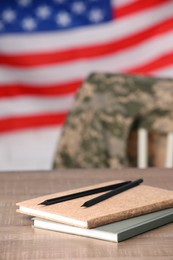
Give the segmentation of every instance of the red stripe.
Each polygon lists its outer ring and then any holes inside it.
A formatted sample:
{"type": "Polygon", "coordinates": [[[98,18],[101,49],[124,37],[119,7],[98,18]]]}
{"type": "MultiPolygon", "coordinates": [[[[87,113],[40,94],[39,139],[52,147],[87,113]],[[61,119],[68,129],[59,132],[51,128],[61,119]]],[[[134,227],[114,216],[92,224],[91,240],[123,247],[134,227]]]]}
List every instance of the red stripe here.
{"type": "MultiPolygon", "coordinates": [[[[34,115],[19,117],[13,117],[2,119],[0,119],[0,131],[1,133],[11,131],[28,129],[29,128],[36,128],[57,125],[62,125],[64,124],[67,113],[63,112],[65,113],[53,113],[41,115],[34,115]]],[[[162,56],[161,57],[150,62],[140,67],[139,66],[130,70],[124,71],[122,71],[126,73],[139,74],[151,74],[152,71],[168,66],[173,64],[173,52],[162,56]]]]}
{"type": "Polygon", "coordinates": [[[153,60],[141,66],[138,66],[132,69],[125,71],[127,73],[133,73],[148,74],[150,73],[151,75],[152,71],[153,71],[166,67],[169,65],[173,65],[173,52],[160,56],[160,57],[153,60]]]}
{"type": "Polygon", "coordinates": [[[38,96],[58,96],[65,95],[69,94],[76,93],[78,89],[82,82],[83,81],[77,80],[79,81],[76,81],[68,83],[52,85],[47,85],[43,87],[33,86],[18,84],[14,84],[0,85],[0,98],[8,97],[21,96],[25,95],[38,96]]]}
{"type": "Polygon", "coordinates": [[[65,121],[67,113],[53,113],[49,114],[39,115],[34,115],[19,117],[14,117],[2,119],[0,119],[0,131],[1,133],[9,131],[21,130],[31,128],[37,128],[49,126],[53,126],[63,125],[65,121]]]}
{"type": "Polygon", "coordinates": [[[45,53],[25,55],[8,55],[0,54],[0,64],[13,66],[20,67],[26,67],[41,66],[49,64],[54,64],[88,58],[100,57],[106,55],[118,52],[121,50],[132,47],[148,39],[152,38],[157,35],[160,35],[168,31],[171,31],[173,27],[173,18],[171,18],[161,22],[160,23],[133,35],[120,40],[116,40],[105,44],[99,44],[88,47],[70,49],[70,50],[45,53]]]}
{"type": "Polygon", "coordinates": [[[142,0],[138,0],[135,2],[127,4],[124,6],[116,8],[114,8],[113,13],[113,17],[118,18],[124,17],[124,16],[133,14],[137,12],[146,10],[147,9],[155,7],[162,4],[165,4],[166,1],[169,2],[166,0],[148,0],[140,1],[142,0]]]}

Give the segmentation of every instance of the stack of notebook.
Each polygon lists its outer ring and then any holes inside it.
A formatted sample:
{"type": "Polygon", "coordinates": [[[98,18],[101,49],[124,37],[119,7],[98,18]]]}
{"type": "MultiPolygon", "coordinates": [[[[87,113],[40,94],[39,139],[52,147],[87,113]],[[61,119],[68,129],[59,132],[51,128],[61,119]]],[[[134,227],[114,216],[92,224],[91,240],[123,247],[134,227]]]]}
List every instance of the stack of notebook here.
{"type": "Polygon", "coordinates": [[[115,182],[102,183],[97,185],[44,196],[29,200],[17,203],[20,208],[16,211],[27,215],[34,216],[33,222],[33,226],[39,228],[67,233],[84,236],[105,240],[116,242],[119,242],[142,233],[169,223],[173,221],[173,191],[147,186],[142,184],[110,197],[94,205],[82,207],[88,201],[103,194],[108,193],[107,191],[97,194],[92,194],[85,196],[81,196],[74,199],[65,200],[59,203],[53,203],[47,206],[47,201],[64,196],[75,194],[82,194],[87,191],[93,190],[112,185],[117,183],[121,183],[121,181],[113,181],[115,182]]]}

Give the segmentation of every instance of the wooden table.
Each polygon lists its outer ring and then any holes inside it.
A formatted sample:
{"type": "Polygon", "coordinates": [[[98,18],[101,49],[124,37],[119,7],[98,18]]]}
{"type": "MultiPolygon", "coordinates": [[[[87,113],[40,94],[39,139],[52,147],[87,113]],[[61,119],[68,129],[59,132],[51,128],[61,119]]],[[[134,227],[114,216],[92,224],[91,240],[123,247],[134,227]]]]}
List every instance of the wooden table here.
{"type": "Polygon", "coordinates": [[[82,237],[37,229],[31,228],[31,218],[15,212],[16,208],[15,203],[24,200],[47,194],[70,189],[117,179],[128,180],[143,177],[145,184],[169,189],[173,189],[173,170],[153,169],[142,170],[134,169],[126,169],[124,170],[62,170],[51,172],[12,172],[0,173],[0,260],[12,259],[16,260],[29,259],[38,259],[42,260],[47,259],[114,259],[118,256],[118,260],[127,259],[129,260],[134,259],[154,259],[161,260],[165,259],[173,260],[173,224],[167,225],[117,244],[117,243],[82,237]]]}

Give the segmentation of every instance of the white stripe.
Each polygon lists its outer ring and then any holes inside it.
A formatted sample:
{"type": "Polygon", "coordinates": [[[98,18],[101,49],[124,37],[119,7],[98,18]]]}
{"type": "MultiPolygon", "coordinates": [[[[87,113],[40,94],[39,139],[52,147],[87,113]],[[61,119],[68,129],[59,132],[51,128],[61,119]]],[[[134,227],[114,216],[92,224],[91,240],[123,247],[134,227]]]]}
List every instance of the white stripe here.
{"type": "Polygon", "coordinates": [[[19,170],[51,170],[53,163],[53,159],[55,155],[55,150],[57,149],[57,145],[60,134],[61,136],[62,127],[44,127],[46,128],[38,129],[26,130],[24,131],[7,133],[3,134],[1,132],[0,139],[0,170],[10,171],[19,170]]]}
{"type": "Polygon", "coordinates": [[[63,98],[34,98],[26,97],[3,99],[0,102],[0,118],[4,118],[10,116],[15,116],[30,115],[39,113],[58,112],[65,112],[69,111],[73,103],[74,98],[74,94],[72,95],[67,95],[63,98]]]}
{"type": "Polygon", "coordinates": [[[155,71],[154,71],[150,74],[157,77],[168,77],[173,78],[173,65],[171,65],[164,68],[160,69],[159,69],[155,71]]]}
{"type": "Polygon", "coordinates": [[[66,63],[59,65],[52,65],[47,67],[43,67],[26,69],[15,69],[8,67],[1,67],[1,74],[0,83],[12,83],[17,82],[33,84],[38,84],[38,85],[50,83],[65,82],[84,78],[90,73],[94,71],[107,71],[116,72],[125,71],[134,67],[142,65],[150,61],[150,60],[158,58],[161,55],[168,53],[173,50],[172,41],[173,43],[173,36],[172,32],[168,32],[163,35],[155,37],[147,41],[132,48],[129,48],[118,53],[109,55],[99,58],[92,59],[66,63]]]}
{"type": "Polygon", "coordinates": [[[138,1],[139,0],[112,0],[114,6],[120,7],[124,7],[124,6],[138,1]]]}
{"type": "Polygon", "coordinates": [[[156,8],[152,8],[146,11],[141,12],[131,16],[126,17],[122,19],[118,19],[112,22],[103,25],[95,26],[73,30],[67,32],[47,33],[32,34],[28,35],[27,34],[23,35],[17,34],[13,35],[1,36],[0,39],[0,52],[10,54],[31,53],[35,53],[45,51],[65,50],[69,48],[78,47],[90,46],[94,44],[100,44],[100,42],[105,43],[114,40],[125,38],[141,31],[150,27],[164,20],[172,17],[173,1],[171,1],[168,3],[160,6],[156,8]]]}

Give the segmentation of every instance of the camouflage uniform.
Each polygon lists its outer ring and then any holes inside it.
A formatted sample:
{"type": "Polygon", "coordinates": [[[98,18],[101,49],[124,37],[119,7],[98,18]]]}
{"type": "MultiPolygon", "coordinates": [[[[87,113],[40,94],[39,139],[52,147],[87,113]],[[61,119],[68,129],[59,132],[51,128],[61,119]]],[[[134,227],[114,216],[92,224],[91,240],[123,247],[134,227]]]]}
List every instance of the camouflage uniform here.
{"type": "Polygon", "coordinates": [[[58,146],[58,150],[56,155],[54,168],[94,168],[101,167],[118,168],[129,165],[127,157],[127,141],[131,128],[136,124],[140,127],[165,133],[173,131],[173,80],[169,79],[162,79],[139,76],[112,74],[94,73],[88,77],[79,90],[72,110],[68,116],[60,142],[58,146]]]}

